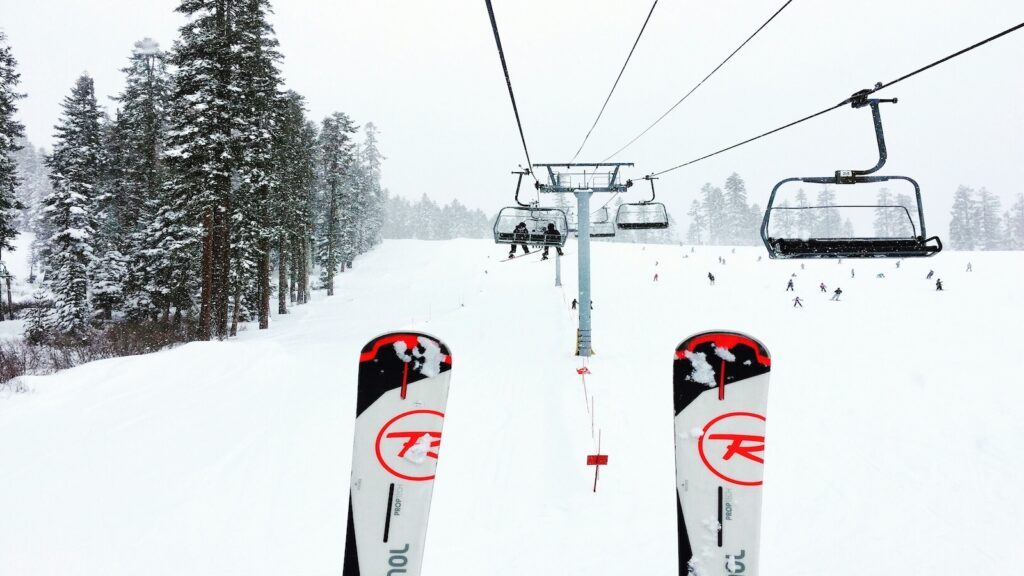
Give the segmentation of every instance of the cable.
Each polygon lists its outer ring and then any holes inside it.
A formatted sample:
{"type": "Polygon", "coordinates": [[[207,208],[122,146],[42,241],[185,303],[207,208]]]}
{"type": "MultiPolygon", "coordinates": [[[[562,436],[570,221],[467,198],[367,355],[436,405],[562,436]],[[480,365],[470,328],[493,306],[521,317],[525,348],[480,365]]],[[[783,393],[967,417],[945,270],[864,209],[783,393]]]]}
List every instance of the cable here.
{"type": "Polygon", "coordinates": [[[777,11],[756,30],[726,58],[679,100],[649,126],[627,143],[602,161],[606,162],[626,149],[642,137],[659,123],[681,104],[722,67],[788,6],[793,0],[787,0],[777,11]]]}
{"type": "Polygon", "coordinates": [[[496,44],[510,97],[522,143],[526,157],[528,170],[537,183],[537,177],[533,174],[532,165],[529,154],[511,82],[507,65],[502,46],[493,10],[491,0],[485,0],[496,44]]]}
{"type": "Polygon", "coordinates": [[[626,68],[643,34],[657,4],[659,0],[654,0],[650,10],[638,35],[618,75],[596,118],[591,126],[577,151],[570,161],[570,164],[574,162],[582,150],[600,119],[626,68]]]}
{"type": "Polygon", "coordinates": [[[835,110],[851,103],[855,97],[863,98],[952,59],[999,38],[1024,27],[1024,21],[1006,30],[907,74],[887,83],[879,83],[872,89],[859,92],[854,96],[846,99],[840,103],[774,129],[711,153],[667,169],[651,174],[653,176],[658,176],[690,165],[744,145],[835,110]]]}

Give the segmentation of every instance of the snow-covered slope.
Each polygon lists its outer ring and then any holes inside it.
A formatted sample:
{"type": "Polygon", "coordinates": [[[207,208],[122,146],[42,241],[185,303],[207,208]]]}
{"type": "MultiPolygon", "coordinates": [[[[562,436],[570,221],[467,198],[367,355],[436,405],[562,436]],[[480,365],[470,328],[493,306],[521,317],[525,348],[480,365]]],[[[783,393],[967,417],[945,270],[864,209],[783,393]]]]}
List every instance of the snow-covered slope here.
{"type": "Polygon", "coordinates": [[[585,457],[595,446],[574,355],[575,245],[569,244],[562,271],[564,288],[553,287],[554,261],[540,262],[537,256],[501,263],[503,249],[485,241],[388,241],[341,276],[339,293],[276,318],[271,331],[247,330],[233,342],[195,343],[157,354],[97,362],[48,377],[27,378],[33,393],[0,398],[0,575],[324,575],[341,573],[358,351],[368,339],[387,330],[414,329],[442,337],[453,350],[454,371],[424,564],[426,576],[488,574],[675,575],[676,569],[671,384],[673,346],[691,333],[717,328],[745,331],[766,343],[774,359],[768,423],[762,575],[769,576],[895,574],[1011,574],[1022,565],[1024,457],[1020,357],[1024,311],[1017,294],[1024,279],[1024,253],[945,253],[928,260],[884,261],[758,262],[763,250],[598,244],[594,248],[594,356],[588,384],[609,462],[595,495],[585,457]],[[785,284],[792,274],[805,307],[795,310],[785,284]],[[924,277],[931,267],[947,286],[943,293],[924,277]],[[843,288],[842,302],[827,301],[835,285],[843,288]]]}

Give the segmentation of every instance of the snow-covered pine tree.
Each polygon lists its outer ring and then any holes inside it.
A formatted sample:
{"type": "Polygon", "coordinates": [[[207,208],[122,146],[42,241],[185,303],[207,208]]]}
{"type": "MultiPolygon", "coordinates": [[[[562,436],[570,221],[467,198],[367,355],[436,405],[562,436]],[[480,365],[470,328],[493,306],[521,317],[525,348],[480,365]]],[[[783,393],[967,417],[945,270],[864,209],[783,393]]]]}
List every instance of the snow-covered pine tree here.
{"type": "Polygon", "coordinates": [[[955,250],[974,250],[978,242],[976,234],[976,211],[973,189],[960,185],[954,195],[954,199],[951,211],[950,232],[949,237],[950,247],[955,250]]]}
{"type": "Polygon", "coordinates": [[[976,215],[974,220],[977,225],[977,231],[979,243],[978,248],[982,250],[998,250],[1002,248],[1003,233],[1001,227],[1002,221],[1000,217],[1001,205],[1000,198],[990,192],[983,186],[978,192],[978,199],[976,205],[976,215]]]}
{"type": "Polygon", "coordinates": [[[274,149],[281,105],[278,41],[268,20],[269,0],[241,0],[239,14],[234,30],[237,45],[235,51],[234,105],[237,124],[236,142],[239,148],[238,186],[231,204],[234,208],[231,241],[233,258],[231,288],[233,296],[232,335],[236,332],[239,313],[240,296],[247,288],[255,289],[260,330],[269,328],[270,304],[271,243],[276,236],[272,223],[271,200],[274,188],[278,186],[274,149]],[[250,277],[247,272],[251,270],[256,274],[250,277]]]}
{"type": "Polygon", "coordinates": [[[726,228],[728,221],[725,209],[725,198],[721,189],[707,183],[700,189],[703,197],[702,207],[708,231],[708,244],[715,245],[722,245],[726,240],[728,232],[726,228]]]}
{"type": "Polygon", "coordinates": [[[5,35],[0,30],[0,259],[3,251],[10,251],[14,249],[12,242],[18,233],[17,227],[18,211],[24,206],[15,195],[19,182],[15,160],[11,154],[21,149],[19,141],[24,135],[24,126],[15,119],[16,102],[25,96],[15,91],[21,75],[16,71],[17,62],[13,55],[5,35]]]}
{"type": "Polygon", "coordinates": [[[802,188],[797,191],[795,198],[796,208],[801,208],[796,211],[796,219],[795,223],[797,232],[799,238],[807,238],[814,233],[818,226],[817,222],[818,218],[814,210],[810,209],[804,209],[809,207],[809,201],[807,196],[802,188]]]}
{"type": "Polygon", "coordinates": [[[1007,214],[1007,232],[1008,244],[1007,248],[1011,250],[1024,250],[1024,194],[1018,194],[1017,198],[1007,214]]]}
{"type": "Polygon", "coordinates": [[[121,70],[125,75],[125,88],[115,100],[119,107],[115,120],[117,143],[114,161],[118,178],[114,208],[122,232],[116,246],[126,259],[126,270],[123,289],[126,316],[133,319],[156,318],[160,312],[168,309],[166,276],[160,266],[163,256],[159,244],[164,236],[153,229],[157,217],[167,199],[163,189],[167,179],[162,155],[168,120],[167,111],[170,82],[166,64],[167,54],[149,37],[135,43],[127,66],[121,70]]]}
{"type": "Polygon", "coordinates": [[[745,183],[738,173],[733,172],[727,179],[725,183],[725,197],[724,216],[725,220],[722,240],[725,244],[740,245],[749,244],[749,228],[750,220],[745,183]]]}
{"type": "Polygon", "coordinates": [[[703,209],[699,200],[694,199],[687,213],[690,218],[690,223],[687,234],[688,243],[699,245],[703,244],[705,239],[703,235],[703,231],[707,225],[703,209]]]}
{"type": "MultiPolygon", "coordinates": [[[[241,88],[237,64],[238,41],[235,32],[243,7],[243,2],[219,0],[181,0],[177,9],[186,19],[169,61],[177,68],[173,78],[166,155],[166,163],[171,177],[169,195],[177,209],[163,208],[164,226],[175,226],[173,234],[188,231],[197,223],[202,229],[197,243],[202,258],[186,258],[190,274],[198,274],[201,287],[197,337],[202,340],[227,337],[230,288],[232,205],[233,181],[239,161],[236,136],[244,127],[238,116],[240,109],[236,97],[241,88]],[[196,271],[193,261],[200,265],[196,271]]],[[[185,238],[175,238],[164,245],[165,249],[186,249],[194,245],[185,238]]],[[[177,261],[183,254],[177,253],[167,257],[177,261]]]]}
{"type": "Polygon", "coordinates": [[[38,288],[33,293],[33,304],[25,311],[25,326],[24,335],[29,344],[39,344],[48,340],[52,335],[52,303],[47,297],[44,289],[38,288]]]}
{"type": "Polygon", "coordinates": [[[770,220],[771,228],[768,232],[772,237],[792,238],[796,232],[797,226],[797,211],[789,209],[790,205],[789,200],[785,199],[778,206],[779,210],[774,210],[770,220]]]}
{"type": "Polygon", "coordinates": [[[894,211],[895,216],[893,222],[893,235],[897,237],[911,237],[915,235],[916,225],[918,213],[915,199],[908,194],[902,193],[897,193],[894,198],[894,204],[902,208],[894,211]]]}
{"type": "Polygon", "coordinates": [[[316,135],[306,120],[303,97],[289,90],[281,100],[275,149],[276,184],[272,190],[270,209],[278,269],[278,314],[286,314],[290,293],[293,302],[302,303],[306,302],[306,285],[300,281],[304,274],[308,277],[304,247],[308,245],[312,210],[311,197],[315,187],[316,135]]]}
{"type": "Polygon", "coordinates": [[[367,208],[364,218],[364,242],[363,251],[367,250],[381,242],[384,217],[384,192],[381,184],[382,166],[383,162],[386,158],[382,153],[379,147],[379,131],[373,122],[367,122],[363,127],[364,141],[359,153],[365,179],[364,188],[366,192],[367,208]]]}
{"type": "Polygon", "coordinates": [[[345,189],[349,184],[348,179],[354,159],[353,152],[354,144],[352,136],[357,130],[347,115],[340,112],[336,112],[323,120],[318,142],[321,195],[320,221],[318,232],[317,260],[321,267],[321,283],[326,289],[329,296],[334,294],[334,277],[340,265],[344,265],[343,254],[343,237],[345,189]]]}
{"type": "Polygon", "coordinates": [[[94,256],[92,243],[95,230],[95,197],[102,176],[103,148],[101,121],[102,115],[96,100],[93,79],[84,74],[76,82],[69,97],[62,104],[63,114],[56,128],[54,151],[47,161],[54,189],[44,201],[44,212],[51,234],[46,243],[45,263],[46,281],[54,300],[52,327],[62,334],[80,337],[85,334],[91,314],[89,298],[90,281],[89,270],[94,256]]]}
{"type": "Polygon", "coordinates": [[[902,215],[890,207],[895,205],[892,193],[888,188],[883,187],[879,189],[876,198],[875,218],[873,224],[875,236],[881,238],[890,238],[894,236],[896,222],[902,215]]]}
{"type": "Polygon", "coordinates": [[[842,218],[838,209],[832,207],[836,201],[836,192],[832,189],[825,186],[818,192],[816,201],[818,206],[824,207],[820,211],[815,223],[814,233],[815,237],[830,238],[841,236],[842,226],[842,218]]]}

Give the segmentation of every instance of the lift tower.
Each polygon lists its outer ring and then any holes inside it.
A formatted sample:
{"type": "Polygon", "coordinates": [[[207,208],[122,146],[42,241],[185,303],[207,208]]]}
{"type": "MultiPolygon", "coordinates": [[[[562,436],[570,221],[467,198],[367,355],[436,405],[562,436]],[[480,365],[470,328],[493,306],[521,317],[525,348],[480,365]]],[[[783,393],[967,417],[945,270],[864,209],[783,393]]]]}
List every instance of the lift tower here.
{"type": "Polygon", "coordinates": [[[537,183],[538,191],[544,193],[573,193],[577,200],[578,230],[578,247],[579,325],[577,335],[577,355],[588,357],[592,354],[591,297],[590,218],[590,196],[595,193],[623,193],[632,185],[631,181],[621,182],[620,167],[632,167],[633,163],[569,163],[565,164],[533,164],[536,172],[547,171],[547,183],[537,183]]]}

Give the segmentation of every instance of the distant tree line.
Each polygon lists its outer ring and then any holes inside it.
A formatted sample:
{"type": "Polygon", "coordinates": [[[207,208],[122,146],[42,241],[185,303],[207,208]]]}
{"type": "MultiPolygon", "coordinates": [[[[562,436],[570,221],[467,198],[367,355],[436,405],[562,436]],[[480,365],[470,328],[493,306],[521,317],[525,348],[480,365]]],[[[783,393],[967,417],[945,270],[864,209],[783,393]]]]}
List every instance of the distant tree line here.
{"type": "Polygon", "coordinates": [[[455,198],[448,205],[440,206],[424,194],[418,201],[412,202],[399,196],[386,196],[384,213],[385,217],[382,232],[383,237],[389,239],[405,239],[444,240],[456,238],[489,238],[493,236],[492,221],[480,210],[467,208],[455,198]]]}
{"type": "Polygon", "coordinates": [[[178,328],[194,339],[224,338],[236,333],[240,322],[258,320],[260,328],[268,328],[272,297],[276,291],[279,314],[287,313],[289,305],[309,302],[311,267],[319,265],[321,285],[333,294],[335,275],[352,267],[355,257],[381,241],[385,194],[380,185],[382,157],[373,123],[360,128],[345,114],[337,111],[317,124],[307,119],[302,96],[285,88],[278,68],[282,57],[268,19],[269,1],[181,0],[177,10],[188,18],[169,53],[148,38],[136,44],[124,70],[125,86],[111,114],[98,104],[92,78],[82,74],[64,100],[50,155],[24,144],[22,126],[13,120],[18,98],[16,64],[4,37],[0,34],[0,254],[10,250],[18,229],[35,231],[42,282],[26,320],[26,335],[35,342],[56,339],[87,340],[106,322],[116,320],[178,328]]]}
{"type": "Polygon", "coordinates": [[[733,173],[727,179],[723,189],[708,183],[702,187],[698,198],[694,199],[687,214],[691,218],[686,237],[689,244],[726,245],[760,245],[759,229],[764,212],[757,203],[749,204],[745,184],[739,174],[733,173]]]}
{"type": "Polygon", "coordinates": [[[1024,250],[1024,194],[1018,194],[1012,206],[1007,211],[1002,211],[1000,198],[983,187],[977,190],[962,185],[955,191],[949,228],[949,247],[956,250],[1024,250]]]}

